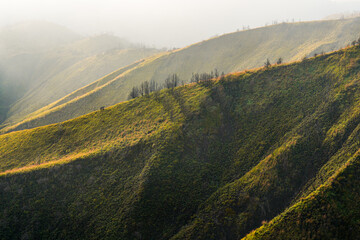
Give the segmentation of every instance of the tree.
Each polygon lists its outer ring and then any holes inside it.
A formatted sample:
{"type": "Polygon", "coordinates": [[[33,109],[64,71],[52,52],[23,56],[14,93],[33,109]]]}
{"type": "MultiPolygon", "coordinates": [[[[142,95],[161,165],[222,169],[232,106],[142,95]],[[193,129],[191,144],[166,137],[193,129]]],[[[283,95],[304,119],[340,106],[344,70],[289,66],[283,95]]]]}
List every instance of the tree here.
{"type": "Polygon", "coordinates": [[[193,72],[192,75],[190,79],[190,83],[196,82],[195,81],[195,74],[193,72]]]}
{"type": "Polygon", "coordinates": [[[153,80],[150,81],[150,87],[149,85],[150,89],[150,92],[153,92],[158,90],[158,84],[153,80]]]}
{"type": "Polygon", "coordinates": [[[139,89],[137,87],[133,87],[129,95],[128,99],[132,99],[138,97],[139,95],[139,89]]]}
{"type": "Polygon", "coordinates": [[[282,64],[283,60],[281,57],[277,60],[277,64],[282,64]]]}
{"type": "Polygon", "coordinates": [[[144,86],[142,83],[139,88],[139,96],[142,95],[140,96],[144,96],[144,86]]]}
{"type": "Polygon", "coordinates": [[[145,95],[149,95],[150,93],[150,85],[148,81],[146,81],[142,83],[141,86],[142,92],[142,96],[145,95]]]}
{"type": "Polygon", "coordinates": [[[219,73],[217,69],[215,67],[214,74],[215,78],[218,78],[219,77],[219,73]]]}
{"type": "Polygon", "coordinates": [[[172,77],[171,81],[172,80],[173,87],[176,87],[180,85],[180,79],[177,74],[173,74],[172,77]]]}
{"type": "Polygon", "coordinates": [[[211,74],[206,73],[202,73],[201,75],[200,73],[200,81],[208,81],[212,78],[211,74]]]}
{"type": "Polygon", "coordinates": [[[178,86],[179,86],[180,82],[180,79],[177,74],[171,74],[173,75],[169,75],[165,80],[165,87],[168,88],[174,88],[178,86]]]}
{"type": "Polygon", "coordinates": [[[198,73],[192,73],[192,76],[190,82],[194,83],[193,82],[199,83],[198,82],[200,81],[200,77],[198,73]]]}
{"type": "Polygon", "coordinates": [[[272,65],[271,64],[268,58],[267,60],[264,64],[265,67],[268,68],[272,65]]]}
{"type": "Polygon", "coordinates": [[[164,86],[165,84],[165,88],[171,88],[172,86],[171,81],[171,77],[169,76],[165,79],[164,86]]]}

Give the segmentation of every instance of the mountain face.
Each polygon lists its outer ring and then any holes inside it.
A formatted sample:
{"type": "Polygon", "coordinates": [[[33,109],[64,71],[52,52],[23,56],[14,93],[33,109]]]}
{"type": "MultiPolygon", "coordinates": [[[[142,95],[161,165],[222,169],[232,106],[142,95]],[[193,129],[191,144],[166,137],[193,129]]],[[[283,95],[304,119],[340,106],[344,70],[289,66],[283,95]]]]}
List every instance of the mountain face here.
{"type": "MultiPolygon", "coordinates": [[[[360,18],[331,21],[321,21],[300,23],[282,24],[228,34],[195,44],[185,48],[151,57],[129,69],[125,71],[119,70],[119,74],[113,74],[111,79],[107,76],[105,82],[101,78],[96,84],[98,88],[87,91],[80,89],[39,109],[39,105],[28,111],[23,111],[18,119],[14,117],[5,122],[7,127],[2,132],[25,129],[36,127],[67,120],[96,110],[103,106],[110,106],[125,100],[133,86],[139,86],[141,82],[153,80],[162,83],[169,74],[177,73],[182,80],[188,81],[193,73],[210,72],[216,68],[219,72],[232,72],[262,66],[268,58],[272,64],[280,58],[287,62],[300,60],[307,56],[312,56],[316,53],[327,52],[346,46],[359,36],[360,28],[360,18]]],[[[10,111],[15,113],[17,109],[28,109],[28,104],[34,96],[30,96],[17,104],[10,111]]]]}
{"type": "Polygon", "coordinates": [[[100,236],[104,239],[242,239],[356,239],[360,231],[359,192],[360,102],[360,47],[356,46],[298,62],[227,75],[223,78],[160,91],[61,123],[0,135],[0,239],[94,239],[100,236]]]}

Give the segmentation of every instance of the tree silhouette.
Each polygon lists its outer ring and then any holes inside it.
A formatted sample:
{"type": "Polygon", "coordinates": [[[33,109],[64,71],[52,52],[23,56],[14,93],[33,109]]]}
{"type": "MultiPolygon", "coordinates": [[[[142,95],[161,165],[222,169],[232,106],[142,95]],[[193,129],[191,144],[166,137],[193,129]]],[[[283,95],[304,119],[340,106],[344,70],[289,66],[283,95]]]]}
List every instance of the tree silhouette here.
{"type": "Polygon", "coordinates": [[[264,64],[265,67],[268,68],[272,65],[271,64],[268,58],[267,60],[264,64]]]}
{"type": "Polygon", "coordinates": [[[180,82],[180,79],[177,74],[171,74],[173,75],[169,75],[165,80],[165,87],[168,88],[173,88],[179,86],[180,82]]]}
{"type": "Polygon", "coordinates": [[[139,91],[138,87],[133,87],[129,95],[128,99],[132,99],[138,97],[139,95],[139,91]]]}

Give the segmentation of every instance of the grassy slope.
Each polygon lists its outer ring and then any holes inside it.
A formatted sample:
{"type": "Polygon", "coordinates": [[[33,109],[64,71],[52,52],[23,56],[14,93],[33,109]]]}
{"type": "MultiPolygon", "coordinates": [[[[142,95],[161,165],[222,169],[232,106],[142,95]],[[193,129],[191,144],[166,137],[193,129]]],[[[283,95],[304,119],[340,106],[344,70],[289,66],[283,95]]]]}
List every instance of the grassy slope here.
{"type": "MultiPolygon", "coordinates": [[[[314,190],[318,184],[322,183],[336,170],[346,162],[347,158],[337,152],[345,152],[341,148],[347,140],[356,136],[359,119],[357,80],[358,76],[356,71],[358,58],[356,52],[349,51],[345,54],[350,61],[350,65],[344,64],[345,56],[340,56],[336,53],[323,62],[328,64],[320,67],[325,75],[317,79],[317,83],[326,82],[331,84],[327,86],[323,85],[320,89],[313,88],[312,94],[317,94],[327,90],[326,97],[319,101],[311,101],[315,106],[315,111],[303,118],[298,125],[289,132],[263,157],[261,162],[248,172],[234,181],[221,188],[208,199],[200,208],[196,218],[192,222],[182,229],[174,239],[215,239],[224,238],[233,239],[243,236],[256,226],[260,226],[262,221],[270,220],[301,196],[305,196],[310,192],[307,188],[314,190]],[[329,59],[336,61],[329,65],[329,59]],[[350,78],[350,71],[355,74],[350,78]]],[[[249,153],[245,161],[251,160],[253,152],[249,153]]],[[[275,129],[265,134],[273,134],[279,131],[275,129]]],[[[318,69],[318,64],[308,69],[318,69]]],[[[283,112],[291,112],[291,107],[286,111],[284,107],[283,112]]],[[[299,107],[297,111],[306,113],[299,107]]],[[[307,92],[299,86],[302,93],[307,92]]],[[[346,154],[352,154],[347,148],[346,154]]],[[[288,97],[298,97],[292,94],[288,97]]],[[[281,112],[282,117],[287,114],[281,112]]],[[[265,118],[271,122],[272,118],[265,118]]],[[[353,146],[355,150],[360,146],[353,146]]],[[[314,72],[312,72],[310,76],[314,76],[314,72]]]]}
{"type": "Polygon", "coordinates": [[[188,80],[193,72],[208,72],[216,68],[220,71],[231,72],[261,66],[268,57],[274,63],[280,56],[286,61],[301,60],[304,56],[325,51],[331,51],[345,46],[355,38],[360,30],[360,18],[351,19],[331,21],[323,21],[287,24],[283,24],[228,34],[192,45],[168,54],[162,55],[155,59],[151,59],[130,71],[125,75],[119,76],[111,83],[90,94],[84,94],[78,101],[65,104],[56,110],[46,107],[39,116],[42,120],[33,120],[34,114],[24,122],[5,130],[8,131],[34,127],[66,120],[99,108],[101,106],[110,106],[126,99],[132,86],[137,85],[146,80],[153,80],[161,82],[171,73],[178,73],[182,79],[188,80]]]}
{"type": "MultiPolygon", "coordinates": [[[[342,168],[348,172],[349,160],[359,149],[360,93],[359,88],[360,48],[351,48],[297,63],[231,75],[224,80],[167,90],[127,102],[62,123],[0,135],[0,168],[2,172],[0,179],[0,210],[3,214],[0,220],[0,232],[3,239],[24,238],[62,238],[81,239],[85,238],[150,239],[239,239],[262,224],[262,220],[270,220],[294,204],[300,204],[315,195],[321,197],[315,189],[327,181],[342,168]]],[[[345,191],[349,199],[340,210],[350,215],[342,223],[346,223],[350,219],[356,223],[360,218],[359,213],[348,208],[356,197],[351,185],[345,191]]],[[[300,238],[303,227],[291,228],[296,224],[284,222],[300,238]]],[[[270,234],[277,234],[276,222],[269,224],[270,234]]],[[[322,226],[307,221],[310,230],[316,230],[322,226]]],[[[330,204],[327,208],[339,211],[330,204]]]]}
{"type": "Polygon", "coordinates": [[[360,233],[360,223],[359,186],[360,181],[359,176],[360,172],[359,155],[357,151],[345,164],[345,168],[339,169],[337,173],[324,184],[307,197],[292,206],[269,223],[265,222],[263,226],[247,235],[244,239],[357,239],[360,233]]]}

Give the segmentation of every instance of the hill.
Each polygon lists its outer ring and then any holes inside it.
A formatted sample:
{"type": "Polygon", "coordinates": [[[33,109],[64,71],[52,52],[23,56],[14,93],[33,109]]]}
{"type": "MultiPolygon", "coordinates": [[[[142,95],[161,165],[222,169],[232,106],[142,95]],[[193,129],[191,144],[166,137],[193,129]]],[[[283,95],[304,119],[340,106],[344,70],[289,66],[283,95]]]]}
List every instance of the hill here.
{"type": "Polygon", "coordinates": [[[0,135],[0,239],[37,238],[68,239],[140,239],[239,239],[243,237],[261,239],[287,239],[291,233],[291,239],[314,238],[350,239],[359,232],[360,213],[358,209],[359,167],[360,92],[359,87],[360,47],[356,46],[298,62],[227,75],[223,78],[160,91],[61,123],[0,135]]]}
{"type": "Polygon", "coordinates": [[[84,93],[80,97],[77,91],[73,92],[78,98],[65,97],[71,101],[57,100],[63,104],[52,103],[18,121],[8,122],[8,127],[2,131],[9,131],[25,129],[49,124],[67,120],[98,109],[102,106],[109,106],[126,100],[131,88],[138,85],[142,82],[152,80],[162,83],[169,74],[177,73],[182,80],[188,81],[193,73],[209,72],[217,68],[219,72],[232,72],[262,66],[268,57],[272,64],[281,57],[285,62],[301,60],[306,56],[312,56],[316,53],[327,52],[344,47],[358,37],[360,30],[360,18],[339,20],[293,23],[286,23],[244,31],[227,34],[214,38],[171,52],[160,54],[156,57],[152,57],[128,71],[117,75],[96,89],[84,93]]]}
{"type": "Polygon", "coordinates": [[[6,119],[10,122],[19,121],[24,116],[74,91],[119,68],[159,52],[158,50],[138,47],[120,38],[106,34],[89,37],[83,37],[55,24],[44,22],[27,22],[3,29],[0,33],[0,84],[3,91],[0,95],[1,104],[0,108],[0,123],[6,119]]]}
{"type": "Polygon", "coordinates": [[[0,54],[9,56],[23,53],[27,53],[38,52],[48,50],[66,44],[79,40],[83,37],[82,36],[62,26],[52,23],[44,21],[27,21],[8,26],[2,29],[0,33],[0,54]]]}

